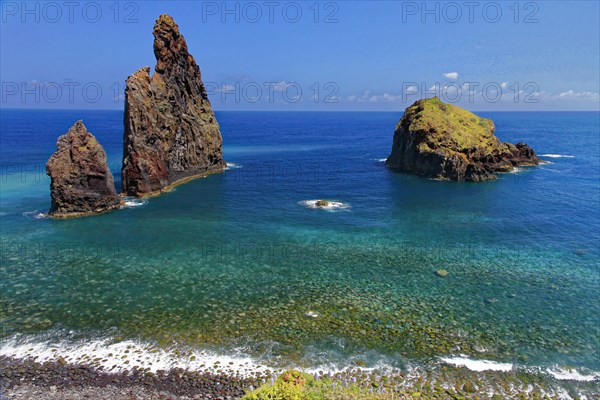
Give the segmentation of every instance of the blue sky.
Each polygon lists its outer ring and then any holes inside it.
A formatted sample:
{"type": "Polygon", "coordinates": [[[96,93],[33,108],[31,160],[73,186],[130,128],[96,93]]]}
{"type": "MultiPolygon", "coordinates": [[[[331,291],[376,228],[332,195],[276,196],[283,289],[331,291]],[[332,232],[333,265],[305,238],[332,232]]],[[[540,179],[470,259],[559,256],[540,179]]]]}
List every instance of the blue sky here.
{"type": "Polygon", "coordinates": [[[171,14],[176,20],[192,54],[200,66],[214,108],[218,110],[320,110],[399,111],[419,98],[436,94],[446,101],[453,102],[473,110],[598,110],[600,106],[600,1],[447,2],[379,1],[275,1],[237,2],[207,1],[78,1],[69,6],[64,2],[3,1],[0,34],[1,107],[122,109],[124,81],[132,73],[145,65],[154,66],[152,29],[155,19],[162,13],[171,14]]]}

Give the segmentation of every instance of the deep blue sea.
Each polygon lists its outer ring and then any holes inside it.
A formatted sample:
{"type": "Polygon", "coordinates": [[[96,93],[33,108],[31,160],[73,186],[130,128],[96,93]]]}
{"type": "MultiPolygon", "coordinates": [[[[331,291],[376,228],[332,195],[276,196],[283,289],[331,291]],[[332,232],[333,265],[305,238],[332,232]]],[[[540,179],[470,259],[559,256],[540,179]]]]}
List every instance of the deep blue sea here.
{"type": "Polygon", "coordinates": [[[433,181],[387,170],[383,161],[390,153],[394,128],[402,113],[218,112],[229,170],[180,186],[168,194],[142,201],[130,199],[126,208],[98,216],[69,220],[43,218],[50,204],[49,182],[44,169],[59,136],[80,118],[105,147],[116,184],[120,188],[123,124],[121,111],[59,111],[1,110],[1,182],[0,337],[2,354],[42,353],[55,346],[68,346],[73,352],[92,343],[152,344],[163,351],[180,347],[213,355],[234,355],[256,363],[339,368],[349,365],[389,365],[399,368],[443,361],[467,364],[486,359],[498,366],[537,368],[565,379],[600,379],[600,125],[600,113],[557,112],[479,113],[494,120],[502,141],[527,142],[548,163],[506,174],[489,183],[464,183],[433,181]],[[311,199],[335,200],[341,207],[327,210],[309,208],[311,199]],[[436,276],[437,269],[447,269],[449,276],[436,276]]]}

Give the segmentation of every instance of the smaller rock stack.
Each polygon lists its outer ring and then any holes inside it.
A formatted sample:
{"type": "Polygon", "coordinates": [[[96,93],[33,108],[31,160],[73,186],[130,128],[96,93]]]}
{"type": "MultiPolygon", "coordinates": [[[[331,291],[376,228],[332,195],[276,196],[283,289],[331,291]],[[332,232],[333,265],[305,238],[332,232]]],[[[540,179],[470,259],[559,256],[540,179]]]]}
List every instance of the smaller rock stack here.
{"type": "Polygon", "coordinates": [[[46,171],[51,179],[51,206],[49,212],[52,217],[65,218],[91,215],[111,210],[119,207],[121,200],[115,189],[114,180],[107,163],[107,157],[103,148],[93,135],[86,128],[80,119],[64,135],[60,136],[57,142],[57,150],[50,158],[46,166],[46,171]]]}

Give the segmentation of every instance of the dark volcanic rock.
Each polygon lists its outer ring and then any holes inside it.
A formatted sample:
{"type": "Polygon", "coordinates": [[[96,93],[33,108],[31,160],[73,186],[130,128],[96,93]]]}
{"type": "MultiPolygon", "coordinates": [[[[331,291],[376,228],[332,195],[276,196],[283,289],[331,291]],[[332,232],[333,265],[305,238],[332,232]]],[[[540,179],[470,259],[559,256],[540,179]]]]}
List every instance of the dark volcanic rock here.
{"type": "Polygon", "coordinates": [[[481,118],[470,112],[459,107],[441,102],[438,97],[417,101],[407,109],[396,127],[391,154],[385,163],[391,168],[431,178],[460,181],[482,181],[495,179],[498,172],[510,172],[516,166],[532,166],[541,163],[534,151],[528,145],[521,143],[514,145],[510,143],[503,143],[494,135],[495,129],[494,123],[488,119],[481,118]]]}
{"type": "MultiPolygon", "coordinates": [[[[246,378],[231,376],[225,374],[217,375],[205,372],[176,369],[151,373],[147,370],[134,368],[130,371],[116,372],[107,371],[90,364],[75,364],[57,361],[37,362],[34,358],[22,359],[17,359],[0,355],[0,394],[3,388],[11,389],[26,385],[33,385],[53,391],[69,388],[122,388],[123,397],[131,400],[138,399],[176,399],[181,396],[187,399],[194,398],[210,399],[215,398],[241,398],[249,386],[259,386],[259,378],[267,378],[267,375],[254,378],[246,378]],[[152,391],[174,394],[160,395],[156,394],[151,397],[124,396],[140,386],[152,391]]],[[[113,398],[104,395],[102,399],[113,398]]],[[[26,397],[31,400],[39,397],[26,397]]],[[[81,399],[86,397],[82,396],[73,398],[81,399]]],[[[50,398],[62,398],[58,395],[50,398]]],[[[88,397],[93,400],[100,397],[88,397]]]]}
{"type": "Polygon", "coordinates": [[[57,142],[57,150],[50,158],[46,166],[46,172],[51,178],[51,193],[52,201],[49,213],[56,217],[73,217],[93,214],[102,212],[119,207],[120,203],[120,198],[115,189],[113,177],[107,164],[107,157],[103,148],[92,134],[88,131],[81,120],[75,123],[65,135],[60,136],[57,142]]]}
{"type": "Polygon", "coordinates": [[[159,192],[184,179],[223,171],[226,165],[222,157],[222,137],[202,80],[200,70],[193,57],[189,54],[186,43],[173,19],[167,15],[161,15],[154,26],[154,52],[157,62],[154,75],[150,78],[150,70],[148,66],[133,74],[126,82],[124,148],[122,175],[123,191],[129,195],[143,196],[159,192]]]}

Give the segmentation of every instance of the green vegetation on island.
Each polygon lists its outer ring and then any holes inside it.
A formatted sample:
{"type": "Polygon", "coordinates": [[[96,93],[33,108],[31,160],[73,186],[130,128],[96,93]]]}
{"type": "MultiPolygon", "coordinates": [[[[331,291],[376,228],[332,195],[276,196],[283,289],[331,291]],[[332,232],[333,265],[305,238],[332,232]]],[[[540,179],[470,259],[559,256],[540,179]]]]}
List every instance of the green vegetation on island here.
{"type": "Polygon", "coordinates": [[[386,163],[391,168],[435,179],[462,181],[482,181],[495,179],[498,172],[509,172],[517,166],[528,166],[537,165],[540,161],[530,147],[523,143],[514,144],[501,142],[494,134],[495,126],[492,120],[480,117],[460,107],[440,101],[438,97],[419,100],[405,110],[404,115],[396,126],[391,154],[386,163]]]}

